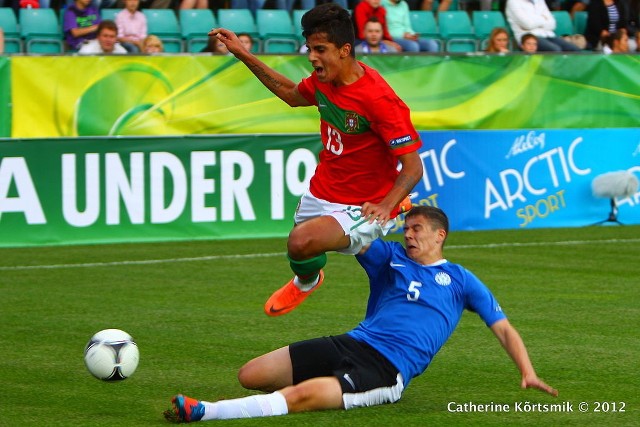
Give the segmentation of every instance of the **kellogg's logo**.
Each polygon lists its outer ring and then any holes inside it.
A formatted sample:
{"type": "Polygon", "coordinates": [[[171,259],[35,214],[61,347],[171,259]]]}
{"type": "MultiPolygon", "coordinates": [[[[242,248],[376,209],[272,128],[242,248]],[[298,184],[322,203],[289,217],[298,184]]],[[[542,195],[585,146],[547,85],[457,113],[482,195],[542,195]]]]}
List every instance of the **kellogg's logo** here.
{"type": "Polygon", "coordinates": [[[543,149],[545,145],[545,134],[543,133],[536,135],[535,131],[530,131],[528,134],[517,137],[514,142],[509,151],[505,157],[507,159],[514,156],[518,155],[531,150],[537,147],[543,149]]]}

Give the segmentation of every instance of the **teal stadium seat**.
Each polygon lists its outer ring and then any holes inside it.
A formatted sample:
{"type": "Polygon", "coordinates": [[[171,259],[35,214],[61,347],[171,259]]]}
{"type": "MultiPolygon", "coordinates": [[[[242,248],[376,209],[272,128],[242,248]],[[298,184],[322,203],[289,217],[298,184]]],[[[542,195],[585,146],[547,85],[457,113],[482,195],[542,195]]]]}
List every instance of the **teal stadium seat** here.
{"type": "Polygon", "coordinates": [[[294,31],[298,37],[298,39],[300,46],[304,45],[306,43],[306,39],[302,35],[301,17],[309,10],[307,9],[294,9],[292,12],[292,20],[294,28],[294,31]]]}
{"type": "Polygon", "coordinates": [[[287,10],[279,9],[261,9],[256,11],[256,23],[259,35],[262,42],[262,49],[263,53],[297,53],[299,48],[298,36],[294,28],[291,16],[287,10]]]}
{"type": "Polygon", "coordinates": [[[438,43],[439,51],[443,51],[443,41],[440,37],[440,34],[434,13],[432,11],[414,10],[410,10],[410,21],[412,29],[422,37],[425,38],[432,39],[438,43]]]}
{"type": "Polygon", "coordinates": [[[178,53],[183,52],[183,47],[182,36],[178,19],[175,13],[172,9],[145,9],[144,13],[147,19],[148,34],[156,35],[163,43],[165,52],[170,53],[178,53]]]}
{"type": "Polygon", "coordinates": [[[12,53],[21,53],[23,49],[18,26],[17,18],[12,8],[8,7],[2,7],[0,10],[0,28],[2,28],[4,33],[5,49],[5,53],[11,54],[12,53]]]}
{"type": "Polygon", "coordinates": [[[25,53],[58,54],[64,52],[64,46],[62,38],[62,32],[60,28],[58,18],[54,9],[49,8],[37,9],[22,8],[19,12],[20,35],[24,41],[25,53]]]}
{"type": "Polygon", "coordinates": [[[475,52],[477,49],[477,44],[475,34],[472,26],[470,17],[466,11],[446,11],[438,13],[438,21],[441,37],[445,42],[445,50],[448,52],[475,52]]]}
{"type": "Polygon", "coordinates": [[[551,11],[552,14],[556,21],[556,27],[555,32],[556,36],[560,37],[568,35],[572,35],[576,33],[574,29],[572,20],[570,15],[568,11],[551,11]]]}
{"type": "Polygon", "coordinates": [[[588,16],[588,11],[579,11],[575,12],[574,11],[573,22],[575,34],[584,34],[586,28],[588,16]]]}
{"type": "Polygon", "coordinates": [[[217,23],[213,12],[209,9],[180,9],[179,14],[180,27],[185,46],[186,52],[200,52],[207,44],[209,38],[207,34],[213,28],[217,27],[217,23]]]}
{"type": "Polygon", "coordinates": [[[255,44],[260,43],[259,35],[254,17],[249,9],[218,9],[218,23],[220,27],[226,28],[236,33],[248,33],[254,40],[255,44]]]}
{"type": "Polygon", "coordinates": [[[100,14],[101,20],[110,20],[115,21],[115,18],[117,14],[123,10],[124,9],[112,8],[105,8],[100,10],[100,14]]]}
{"type": "MultiPolygon", "coordinates": [[[[480,50],[485,50],[488,44],[489,38],[492,30],[497,27],[502,27],[509,33],[511,39],[510,29],[506,22],[505,18],[501,11],[495,10],[497,11],[472,11],[472,23],[476,38],[478,41],[480,50]]],[[[511,40],[509,40],[509,47],[512,48],[511,40]]]]}

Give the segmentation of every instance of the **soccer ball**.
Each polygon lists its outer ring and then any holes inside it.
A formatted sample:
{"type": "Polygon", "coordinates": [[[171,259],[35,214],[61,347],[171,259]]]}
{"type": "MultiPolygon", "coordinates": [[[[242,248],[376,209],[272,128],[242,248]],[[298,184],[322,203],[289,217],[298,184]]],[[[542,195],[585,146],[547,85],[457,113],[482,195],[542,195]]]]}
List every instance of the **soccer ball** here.
{"type": "Polygon", "coordinates": [[[139,351],[137,345],[129,334],[119,329],[107,329],[98,332],[92,337],[85,347],[84,358],[85,364],[90,373],[99,379],[106,381],[117,381],[126,379],[134,373],[137,367],[139,360],[139,351]]]}

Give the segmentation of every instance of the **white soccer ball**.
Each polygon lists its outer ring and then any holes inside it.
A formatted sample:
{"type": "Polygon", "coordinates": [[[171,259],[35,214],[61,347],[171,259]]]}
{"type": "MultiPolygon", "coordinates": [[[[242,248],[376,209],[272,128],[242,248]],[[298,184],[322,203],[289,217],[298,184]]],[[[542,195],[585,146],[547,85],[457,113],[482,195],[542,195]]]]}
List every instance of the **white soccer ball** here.
{"type": "Polygon", "coordinates": [[[133,374],[137,367],[139,360],[139,351],[137,345],[131,336],[127,333],[118,329],[108,329],[97,332],[87,344],[85,349],[84,356],[85,365],[92,375],[104,381],[113,381],[124,380],[133,374]]]}

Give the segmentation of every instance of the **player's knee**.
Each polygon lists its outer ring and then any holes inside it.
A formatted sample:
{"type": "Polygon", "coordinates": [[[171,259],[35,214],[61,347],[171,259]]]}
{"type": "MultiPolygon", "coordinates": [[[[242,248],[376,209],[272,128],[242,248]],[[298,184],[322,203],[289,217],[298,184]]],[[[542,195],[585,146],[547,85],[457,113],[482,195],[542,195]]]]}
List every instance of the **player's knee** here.
{"type": "Polygon", "coordinates": [[[256,368],[251,361],[241,367],[238,373],[237,377],[240,384],[245,388],[254,390],[261,389],[262,385],[260,379],[261,374],[261,370],[256,368]]]}
{"type": "Polygon", "coordinates": [[[313,250],[313,236],[306,233],[302,233],[297,231],[295,228],[290,234],[287,244],[287,248],[288,254],[291,258],[296,259],[304,259],[314,255],[313,250]]]}
{"type": "Polygon", "coordinates": [[[299,412],[305,410],[307,405],[306,403],[310,400],[311,396],[309,388],[304,385],[306,384],[298,384],[298,385],[287,387],[280,392],[285,396],[290,412],[299,412]]]}

